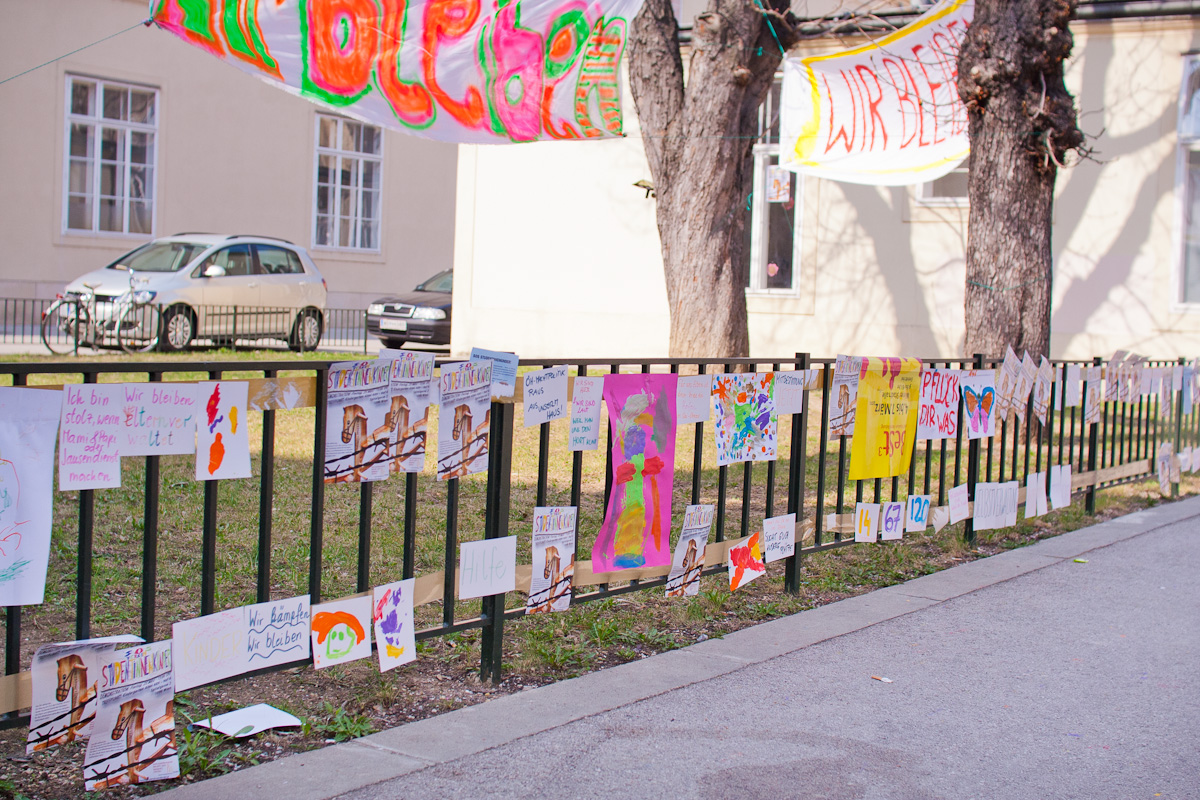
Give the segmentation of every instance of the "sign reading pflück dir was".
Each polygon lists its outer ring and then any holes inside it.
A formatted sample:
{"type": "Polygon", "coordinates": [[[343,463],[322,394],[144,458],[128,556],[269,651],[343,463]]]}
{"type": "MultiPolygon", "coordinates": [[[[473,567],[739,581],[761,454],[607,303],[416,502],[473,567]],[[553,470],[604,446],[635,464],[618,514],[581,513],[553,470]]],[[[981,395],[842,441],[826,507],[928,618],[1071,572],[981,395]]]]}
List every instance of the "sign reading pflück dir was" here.
{"type": "Polygon", "coordinates": [[[957,56],[973,17],[973,0],[943,0],[913,23],[867,45],[844,52],[785,61],[781,103],[781,164],[794,171],[843,182],[878,185],[905,185],[934,180],[956,167],[968,155],[967,114],[957,90],[957,56]]]}
{"type": "Polygon", "coordinates": [[[515,0],[503,4],[470,0],[152,0],[152,20],[159,27],[249,73],[280,84],[280,88],[343,111],[354,118],[436,140],[475,143],[521,142],[557,139],[593,139],[623,135],[618,72],[631,23],[643,0],[515,0]]]}

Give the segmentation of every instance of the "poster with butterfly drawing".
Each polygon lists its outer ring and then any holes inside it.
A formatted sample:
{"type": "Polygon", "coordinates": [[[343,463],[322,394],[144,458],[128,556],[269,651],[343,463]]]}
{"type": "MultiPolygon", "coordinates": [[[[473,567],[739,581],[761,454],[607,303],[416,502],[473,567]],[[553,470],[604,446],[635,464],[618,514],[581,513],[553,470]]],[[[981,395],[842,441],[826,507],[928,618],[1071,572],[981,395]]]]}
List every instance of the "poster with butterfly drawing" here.
{"type": "Polygon", "coordinates": [[[961,372],[960,383],[964,405],[964,423],[969,439],[989,438],[994,435],[995,415],[997,404],[997,394],[995,384],[995,370],[979,370],[961,372]]]}

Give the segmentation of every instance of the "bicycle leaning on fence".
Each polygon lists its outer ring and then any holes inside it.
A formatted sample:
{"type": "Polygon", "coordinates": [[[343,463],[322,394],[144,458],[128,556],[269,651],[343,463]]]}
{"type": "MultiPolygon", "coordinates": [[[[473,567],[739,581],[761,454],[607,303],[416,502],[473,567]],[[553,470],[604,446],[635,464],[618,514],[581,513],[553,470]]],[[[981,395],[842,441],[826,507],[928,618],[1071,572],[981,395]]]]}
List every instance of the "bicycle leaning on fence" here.
{"type": "Polygon", "coordinates": [[[129,270],[129,290],[111,302],[100,302],[95,294],[96,284],[84,284],[84,291],[61,293],[42,315],[41,328],[41,340],[52,354],[76,353],[81,346],[99,350],[108,336],[113,335],[118,346],[130,353],[151,351],[157,347],[161,331],[161,310],[153,304],[154,292],[139,287],[146,281],[137,277],[133,270],[129,270]]]}

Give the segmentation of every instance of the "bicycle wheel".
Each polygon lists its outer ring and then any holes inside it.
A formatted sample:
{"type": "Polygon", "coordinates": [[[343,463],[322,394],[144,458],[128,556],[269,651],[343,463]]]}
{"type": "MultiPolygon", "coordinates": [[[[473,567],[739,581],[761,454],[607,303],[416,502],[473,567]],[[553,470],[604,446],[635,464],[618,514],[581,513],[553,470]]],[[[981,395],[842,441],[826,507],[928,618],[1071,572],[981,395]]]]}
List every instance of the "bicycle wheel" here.
{"type": "Polygon", "coordinates": [[[149,304],[133,304],[127,306],[121,313],[117,323],[116,335],[119,346],[127,353],[147,352],[157,348],[162,327],[162,313],[156,306],[149,304]]]}
{"type": "Polygon", "coordinates": [[[51,353],[58,355],[70,353],[77,349],[79,328],[87,329],[87,310],[75,300],[59,298],[44,312],[41,323],[41,336],[43,343],[51,353]]]}

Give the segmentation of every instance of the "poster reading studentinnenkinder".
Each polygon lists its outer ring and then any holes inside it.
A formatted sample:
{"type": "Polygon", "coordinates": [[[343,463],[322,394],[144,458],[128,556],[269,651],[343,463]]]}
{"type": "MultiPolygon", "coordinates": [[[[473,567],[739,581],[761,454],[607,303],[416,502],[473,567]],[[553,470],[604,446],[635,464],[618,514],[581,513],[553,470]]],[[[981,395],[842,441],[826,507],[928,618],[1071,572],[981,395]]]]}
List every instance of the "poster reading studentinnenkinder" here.
{"type": "Polygon", "coordinates": [[[325,442],[325,483],[376,481],[386,479],[390,473],[388,463],[395,434],[391,411],[391,378],[393,361],[378,359],[373,361],[340,362],[330,365],[327,377],[327,424],[325,442]]]}
{"type": "Polygon", "coordinates": [[[482,472],[487,469],[492,387],[492,361],[485,359],[474,361],[442,364],[439,383],[440,408],[439,419],[437,476],[439,481],[482,472]]]}
{"type": "Polygon", "coordinates": [[[390,434],[390,451],[385,458],[390,473],[404,473],[419,472],[424,469],[427,447],[428,426],[434,368],[434,354],[402,350],[383,350],[379,357],[392,360],[389,407],[384,419],[390,434]]]}
{"type": "Polygon", "coordinates": [[[539,613],[568,610],[571,601],[576,543],[576,508],[572,506],[560,507],[538,507],[534,508],[532,536],[532,569],[531,584],[526,607],[527,613],[539,613]]]}
{"type": "Polygon", "coordinates": [[[698,594],[700,579],[705,563],[705,551],[714,518],[714,506],[710,504],[688,505],[685,512],[682,530],[675,548],[671,569],[666,584],[666,596],[671,597],[694,596],[698,594]]]}

